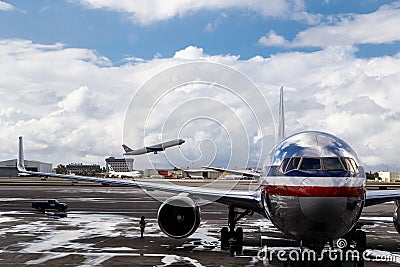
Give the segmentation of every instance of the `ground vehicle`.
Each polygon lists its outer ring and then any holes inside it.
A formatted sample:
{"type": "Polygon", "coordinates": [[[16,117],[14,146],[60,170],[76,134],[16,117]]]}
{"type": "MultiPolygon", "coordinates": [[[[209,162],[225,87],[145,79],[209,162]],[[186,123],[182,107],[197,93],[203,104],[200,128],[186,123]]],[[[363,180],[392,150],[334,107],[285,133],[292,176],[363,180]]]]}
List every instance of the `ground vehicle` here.
{"type": "Polygon", "coordinates": [[[63,212],[67,210],[68,206],[67,204],[58,202],[56,199],[50,199],[50,200],[38,202],[32,202],[32,208],[44,213],[47,210],[54,210],[58,211],[63,212]]]}

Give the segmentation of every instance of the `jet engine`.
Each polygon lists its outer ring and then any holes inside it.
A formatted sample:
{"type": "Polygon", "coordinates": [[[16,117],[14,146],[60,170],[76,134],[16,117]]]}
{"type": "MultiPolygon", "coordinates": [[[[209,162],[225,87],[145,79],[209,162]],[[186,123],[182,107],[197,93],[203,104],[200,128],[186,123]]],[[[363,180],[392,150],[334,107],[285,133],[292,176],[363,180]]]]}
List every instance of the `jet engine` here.
{"type": "Polygon", "coordinates": [[[399,234],[400,234],[400,200],[396,200],[394,201],[396,205],[396,209],[393,215],[393,222],[396,229],[399,234]]]}
{"type": "Polygon", "coordinates": [[[176,238],[183,238],[189,236],[194,233],[197,229],[200,223],[201,217],[200,212],[200,208],[191,198],[182,196],[175,196],[166,200],[160,207],[158,211],[158,223],[161,230],[166,234],[171,237],[176,238]]]}

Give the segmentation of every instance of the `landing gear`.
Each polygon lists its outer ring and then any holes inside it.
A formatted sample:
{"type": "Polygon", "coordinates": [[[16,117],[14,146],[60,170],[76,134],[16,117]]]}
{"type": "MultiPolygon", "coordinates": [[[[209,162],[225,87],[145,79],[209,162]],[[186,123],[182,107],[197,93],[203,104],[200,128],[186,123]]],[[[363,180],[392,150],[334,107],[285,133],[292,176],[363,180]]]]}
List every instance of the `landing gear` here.
{"type": "Polygon", "coordinates": [[[355,248],[360,251],[365,251],[366,247],[366,234],[363,230],[359,229],[357,229],[354,234],[354,241],[356,242],[356,246],[355,248]]]}
{"type": "Polygon", "coordinates": [[[222,249],[226,248],[231,247],[231,251],[236,252],[236,254],[241,254],[242,250],[243,242],[243,227],[237,227],[235,231],[236,224],[239,220],[248,215],[252,215],[254,211],[246,210],[242,212],[237,211],[233,205],[229,205],[228,223],[228,227],[223,227],[221,230],[221,247],[222,249]],[[233,242],[229,242],[231,239],[233,242]]]}
{"type": "Polygon", "coordinates": [[[223,249],[229,247],[229,242],[230,234],[228,228],[229,227],[223,227],[221,230],[221,246],[223,249]]]}
{"type": "MultiPolygon", "coordinates": [[[[344,249],[354,249],[356,250],[362,255],[366,249],[366,244],[367,242],[366,237],[366,232],[359,228],[363,225],[359,224],[353,229],[343,237],[347,242],[347,247],[343,248],[344,249]]],[[[359,258],[354,260],[353,262],[353,266],[360,267],[364,267],[364,261],[363,256],[359,258]]]]}
{"type": "Polygon", "coordinates": [[[235,234],[235,238],[236,242],[241,244],[243,241],[243,231],[242,227],[237,227],[235,234]]]}
{"type": "Polygon", "coordinates": [[[366,234],[363,230],[358,227],[353,230],[352,230],[343,237],[347,242],[347,248],[350,248],[350,246],[353,242],[354,245],[354,248],[361,252],[365,251],[366,247],[367,240],[366,239],[366,234]]]}

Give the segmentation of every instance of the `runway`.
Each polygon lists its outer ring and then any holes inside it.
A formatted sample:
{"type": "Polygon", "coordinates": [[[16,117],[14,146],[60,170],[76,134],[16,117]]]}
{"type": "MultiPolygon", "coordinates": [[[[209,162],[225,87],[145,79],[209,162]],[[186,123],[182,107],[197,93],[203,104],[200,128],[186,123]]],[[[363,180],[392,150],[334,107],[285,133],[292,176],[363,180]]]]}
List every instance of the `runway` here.
{"type": "MultiPolygon", "coordinates": [[[[0,266],[25,266],[30,265],[53,266],[182,266],[262,266],[266,264],[256,255],[265,244],[276,247],[287,248],[298,246],[295,242],[284,238],[270,222],[258,215],[244,218],[240,223],[244,230],[244,239],[243,254],[235,255],[228,250],[220,250],[219,233],[222,226],[226,226],[227,218],[227,206],[215,203],[201,206],[202,220],[200,227],[191,237],[183,239],[171,239],[160,231],[156,220],[159,203],[140,189],[118,187],[55,185],[44,186],[8,185],[3,184],[0,189],[0,266]],[[36,200],[54,198],[69,205],[68,217],[59,217],[52,213],[42,214],[31,209],[31,202],[36,200]],[[140,234],[138,225],[140,216],[145,216],[148,222],[144,239],[140,239],[140,234]]],[[[375,225],[368,225],[363,228],[367,231],[368,250],[375,255],[392,255],[395,260],[390,262],[366,262],[364,266],[400,266],[400,237],[391,222],[394,209],[393,202],[374,207],[366,208],[362,218],[369,221],[375,221],[375,225]]],[[[152,196],[162,199],[168,198],[172,194],[152,192],[152,196]]],[[[280,262],[271,262],[268,266],[286,266],[280,262]]]]}

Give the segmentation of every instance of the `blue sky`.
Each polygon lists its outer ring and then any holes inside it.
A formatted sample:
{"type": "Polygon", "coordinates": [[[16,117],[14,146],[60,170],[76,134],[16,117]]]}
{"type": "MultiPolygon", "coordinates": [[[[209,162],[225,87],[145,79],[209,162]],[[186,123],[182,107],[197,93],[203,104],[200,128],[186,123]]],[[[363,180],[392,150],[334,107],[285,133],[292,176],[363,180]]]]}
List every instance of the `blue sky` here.
{"type": "MultiPolygon", "coordinates": [[[[89,8],[78,1],[7,1],[14,6],[14,10],[1,13],[0,20],[1,25],[0,38],[14,38],[29,39],[36,43],[50,44],[59,42],[71,47],[78,47],[92,49],[112,60],[114,64],[119,64],[125,57],[137,57],[145,59],[151,59],[155,56],[170,57],[177,51],[191,45],[201,47],[211,55],[220,54],[228,54],[239,55],[243,60],[259,55],[266,57],[276,53],[291,51],[312,51],[318,49],[314,47],[296,47],[290,48],[272,46],[268,47],[260,45],[257,40],[271,30],[289,40],[291,40],[300,32],[315,25],[308,22],[303,19],[295,20],[287,16],[281,17],[275,17],[265,16],[253,10],[232,7],[213,10],[188,11],[187,14],[173,16],[172,18],[155,21],[145,25],[132,20],[129,13],[106,9],[94,8],[89,8]]],[[[375,11],[385,4],[389,4],[394,1],[370,1],[305,1],[304,11],[321,17],[317,23],[326,23],[330,16],[336,16],[350,14],[367,14],[375,11]]],[[[357,45],[358,51],[356,56],[363,57],[393,55],[398,51],[399,41],[391,43],[379,44],[363,44],[357,45]]]]}
{"type": "MultiPolygon", "coordinates": [[[[284,0],[229,0],[197,0],[175,1],[153,0],[120,1],[102,0],[49,0],[21,1],[1,0],[0,5],[0,126],[0,142],[4,145],[0,151],[0,159],[15,158],[17,135],[25,135],[26,151],[30,158],[57,163],[79,162],[104,164],[104,158],[110,155],[121,156],[125,113],[129,104],[145,81],[166,68],[193,61],[215,62],[235,68],[253,80],[258,86],[276,117],[279,87],[283,85],[285,89],[287,132],[291,133],[306,130],[326,131],[342,138],[352,145],[369,170],[391,169],[400,170],[398,155],[399,140],[395,138],[400,130],[400,90],[400,1],[370,0],[361,1],[329,0],[322,1],[284,0]]],[[[204,140],[213,140],[213,147],[224,147],[222,156],[218,154],[214,165],[222,167],[232,158],[226,150],[225,135],[205,122],[206,131],[193,125],[181,132],[193,134],[184,137],[188,140],[182,148],[191,160],[190,166],[197,167],[206,163],[194,160],[201,155],[201,145],[204,140]]],[[[127,142],[134,147],[159,142],[162,123],[155,118],[148,134],[127,142]]],[[[184,99],[199,98],[221,99],[227,95],[217,90],[211,93],[195,89],[184,99]]],[[[270,128],[269,135],[252,135],[253,147],[259,147],[259,140],[272,140],[270,128]]],[[[164,107],[176,107],[180,100],[172,93],[164,107]]],[[[243,114],[236,98],[228,100],[236,114],[243,114]]],[[[168,160],[160,156],[152,159],[161,167],[168,160]]],[[[211,106],[204,105],[194,108],[200,114],[202,110],[211,110],[211,106]]],[[[191,110],[181,114],[182,120],[191,114],[191,110]]],[[[219,114],[228,121],[229,112],[219,114]]],[[[138,157],[136,168],[143,168],[138,157]]],[[[173,110],[165,110],[164,114],[173,114],[173,110]]],[[[255,161],[251,159],[248,165],[254,165],[255,161]]],[[[262,155],[255,148],[255,155],[262,155]]],[[[245,115],[241,120],[248,122],[245,115]]],[[[230,136],[238,136],[235,131],[230,136]]]]}

